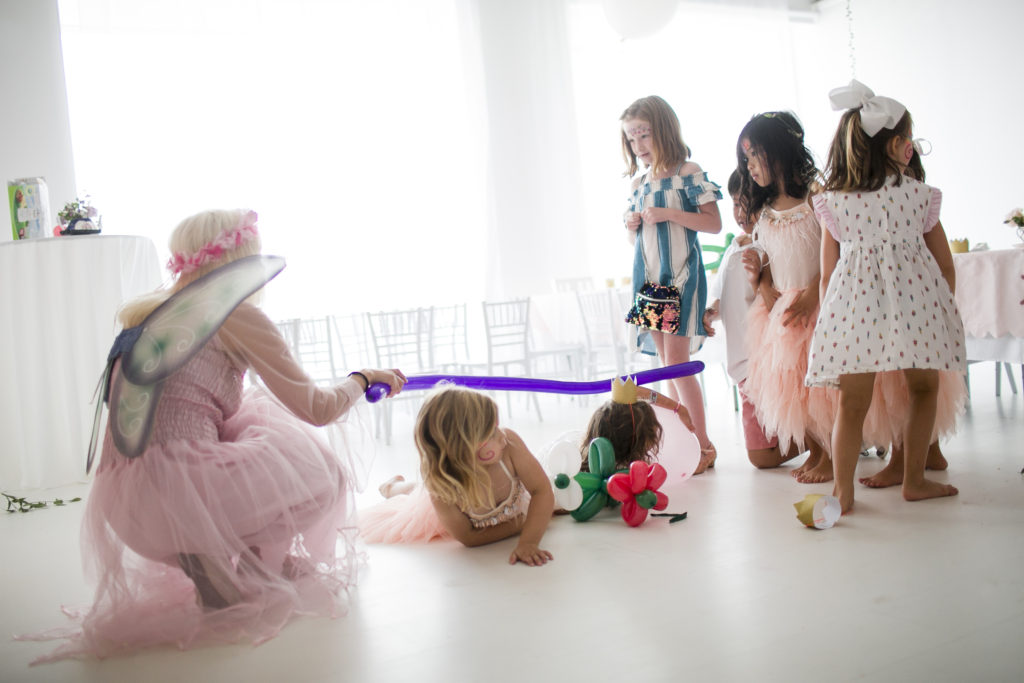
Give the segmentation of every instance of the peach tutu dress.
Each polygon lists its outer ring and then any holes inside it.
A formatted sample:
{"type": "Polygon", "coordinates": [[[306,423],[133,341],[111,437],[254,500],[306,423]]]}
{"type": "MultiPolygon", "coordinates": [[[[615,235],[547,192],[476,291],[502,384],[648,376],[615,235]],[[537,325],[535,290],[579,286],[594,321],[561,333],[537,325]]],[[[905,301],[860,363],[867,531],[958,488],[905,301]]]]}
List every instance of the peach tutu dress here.
{"type": "MultiPolygon", "coordinates": [[[[766,206],[753,229],[753,244],[767,255],[774,284],[781,294],[769,312],[761,296],[756,297],[748,312],[747,340],[749,360],[745,391],[766,434],[778,436],[780,448],[784,451],[793,443],[806,450],[805,435],[809,434],[823,446],[828,448],[837,407],[835,390],[822,387],[807,387],[804,381],[807,372],[808,352],[814,330],[813,324],[782,324],[786,310],[803,290],[811,286],[817,287],[817,276],[820,270],[821,227],[807,202],[781,212],[766,206]]],[[[818,315],[815,309],[811,317],[812,322],[818,315]]]]}
{"type": "Polygon", "coordinates": [[[355,584],[359,561],[352,498],[352,457],[313,425],[330,423],[343,416],[362,394],[360,382],[349,379],[330,389],[317,387],[300,369],[274,325],[257,307],[243,303],[226,321],[220,331],[177,372],[166,379],[147,448],[139,458],[126,458],[114,446],[109,428],[104,437],[102,457],[88,499],[82,533],[82,550],[87,570],[98,582],[93,606],[86,611],[64,610],[78,622],[77,627],[40,634],[32,639],[65,638],[66,642],[41,662],[76,656],[105,657],[159,644],[181,649],[244,640],[259,643],[273,637],[295,615],[339,615],[345,611],[348,590],[355,584]],[[204,568],[231,604],[219,610],[200,606],[195,585],[183,569],[183,560],[202,557],[204,568]],[[261,377],[270,393],[262,387],[243,392],[243,376],[250,367],[261,377]]]}

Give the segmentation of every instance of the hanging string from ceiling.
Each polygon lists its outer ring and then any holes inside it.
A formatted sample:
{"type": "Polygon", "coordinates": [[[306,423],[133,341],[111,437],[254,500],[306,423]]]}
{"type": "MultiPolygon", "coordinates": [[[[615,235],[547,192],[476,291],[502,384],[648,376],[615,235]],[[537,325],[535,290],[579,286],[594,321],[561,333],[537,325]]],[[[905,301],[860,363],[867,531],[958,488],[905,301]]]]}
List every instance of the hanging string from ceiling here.
{"type": "Polygon", "coordinates": [[[848,52],[851,80],[856,78],[856,61],[854,39],[852,4],[852,0],[846,0],[846,12],[845,10],[848,32],[848,52]]]}

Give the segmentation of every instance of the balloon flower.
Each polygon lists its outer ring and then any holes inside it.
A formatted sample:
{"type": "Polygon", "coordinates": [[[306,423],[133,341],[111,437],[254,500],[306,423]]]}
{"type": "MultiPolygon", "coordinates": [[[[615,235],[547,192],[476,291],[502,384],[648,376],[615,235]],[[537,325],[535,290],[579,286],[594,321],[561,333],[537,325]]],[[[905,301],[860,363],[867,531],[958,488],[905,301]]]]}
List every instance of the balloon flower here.
{"type": "Polygon", "coordinates": [[[668,497],[657,489],[666,481],[667,473],[663,466],[656,463],[652,465],[642,461],[634,461],[631,465],[628,473],[622,472],[614,474],[608,479],[606,487],[608,495],[622,503],[621,513],[625,522],[631,526],[638,526],[646,520],[649,510],[663,510],[667,507],[668,497]]]}
{"type": "Polygon", "coordinates": [[[573,477],[582,489],[582,503],[571,512],[571,516],[578,521],[587,521],[609,504],[609,498],[606,482],[615,472],[615,458],[614,449],[610,441],[604,437],[599,437],[592,440],[588,448],[588,460],[589,472],[578,472],[573,477]]]}
{"type": "Polygon", "coordinates": [[[567,441],[559,441],[552,449],[548,455],[545,464],[554,494],[556,507],[570,512],[576,509],[582,504],[584,496],[582,487],[574,477],[580,472],[581,464],[580,454],[573,444],[567,441]]]}

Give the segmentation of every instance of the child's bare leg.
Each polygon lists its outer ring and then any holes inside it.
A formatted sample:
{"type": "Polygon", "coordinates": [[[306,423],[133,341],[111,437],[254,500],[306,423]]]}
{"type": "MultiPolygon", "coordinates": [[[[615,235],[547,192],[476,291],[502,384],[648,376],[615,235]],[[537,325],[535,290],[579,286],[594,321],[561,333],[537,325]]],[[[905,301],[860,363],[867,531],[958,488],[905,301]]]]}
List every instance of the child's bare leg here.
{"type": "Polygon", "coordinates": [[[926,460],[925,466],[927,470],[931,470],[942,471],[948,469],[948,462],[943,454],[938,439],[930,444],[926,460]]]}
{"type": "Polygon", "coordinates": [[[926,479],[924,475],[936,412],[937,398],[938,372],[934,370],[909,369],[904,371],[910,395],[910,412],[904,435],[904,454],[905,462],[902,492],[905,500],[914,501],[932,498],[957,495],[958,491],[955,487],[926,479]]]}
{"type": "Polygon", "coordinates": [[[778,445],[772,448],[748,450],[748,458],[753,465],[759,469],[768,469],[777,467],[801,454],[797,445],[791,444],[789,448],[784,454],[778,445]]]}
{"type": "Polygon", "coordinates": [[[839,406],[832,437],[832,455],[834,463],[834,476],[835,480],[833,495],[839,498],[843,514],[850,511],[853,507],[854,499],[854,478],[862,442],[863,424],[871,402],[874,373],[841,375],[839,382],[839,406]]]}
{"type": "Polygon", "coordinates": [[[831,481],[834,477],[832,458],[826,449],[808,434],[805,439],[810,448],[810,455],[808,461],[817,454],[816,463],[813,467],[805,467],[804,471],[797,477],[797,481],[801,483],[820,483],[831,481]]]}
{"type": "MultiPolygon", "coordinates": [[[[672,397],[684,405],[689,413],[695,428],[694,432],[698,439],[701,451],[700,461],[693,474],[701,474],[713,465],[718,454],[707,433],[705,413],[702,394],[699,382],[693,375],[674,379],[670,381],[672,397]]],[[[689,348],[690,338],[654,332],[652,333],[659,356],[666,365],[684,363],[690,360],[689,348]]]]}
{"type": "Polygon", "coordinates": [[[414,482],[407,482],[402,475],[395,475],[380,485],[379,490],[382,496],[386,498],[390,498],[396,495],[406,495],[412,492],[415,486],[414,482]]]}

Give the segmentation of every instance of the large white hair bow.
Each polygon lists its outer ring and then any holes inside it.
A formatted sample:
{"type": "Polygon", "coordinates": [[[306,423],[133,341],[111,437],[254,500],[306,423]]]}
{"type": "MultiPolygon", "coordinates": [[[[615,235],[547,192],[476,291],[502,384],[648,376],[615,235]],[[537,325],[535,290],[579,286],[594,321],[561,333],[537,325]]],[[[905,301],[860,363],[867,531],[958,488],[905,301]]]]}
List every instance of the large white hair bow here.
{"type": "Polygon", "coordinates": [[[874,137],[882,128],[893,129],[906,111],[906,107],[896,100],[881,96],[875,96],[873,91],[865,85],[854,79],[847,85],[832,89],[829,93],[829,97],[833,110],[850,109],[860,107],[861,125],[866,134],[870,137],[874,137]]]}

